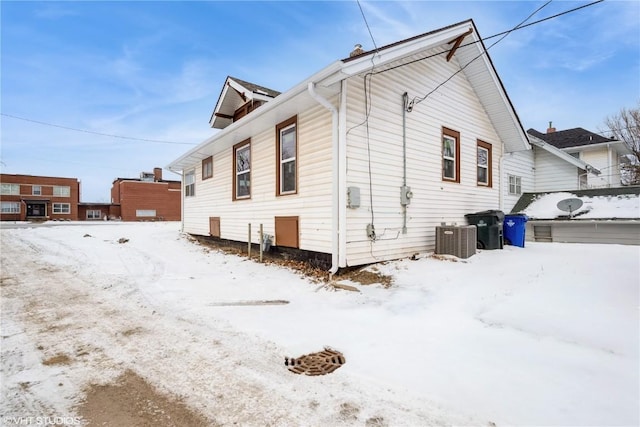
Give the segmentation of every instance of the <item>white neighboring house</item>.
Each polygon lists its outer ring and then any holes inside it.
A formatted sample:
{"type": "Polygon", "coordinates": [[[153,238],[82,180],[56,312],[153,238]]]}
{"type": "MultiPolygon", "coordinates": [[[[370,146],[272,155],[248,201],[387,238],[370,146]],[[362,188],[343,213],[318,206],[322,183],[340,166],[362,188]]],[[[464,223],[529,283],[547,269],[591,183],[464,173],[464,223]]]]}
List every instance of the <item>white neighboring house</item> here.
{"type": "Polygon", "coordinates": [[[277,247],[295,248],[325,260],[332,273],[339,268],[399,258],[435,248],[435,228],[442,223],[466,224],[464,214],[501,207],[504,182],[502,164],[503,153],[530,149],[527,136],[471,19],[364,53],[358,45],[349,58],[336,61],[282,94],[263,88],[228,77],[212,116],[211,125],[222,130],[175,160],[167,167],[184,175],[182,228],[188,233],[247,243],[248,224],[252,224],[253,236],[261,223],[277,247]],[[263,104],[257,108],[247,106],[258,101],[263,104]]]}
{"type": "Polygon", "coordinates": [[[616,188],[622,185],[620,175],[621,156],[631,153],[622,141],[613,140],[580,128],[557,131],[551,125],[544,134],[531,128],[527,132],[532,150],[508,154],[505,158],[504,169],[509,186],[505,188],[504,207],[507,212],[514,207],[520,196],[525,193],[582,190],[598,188],[616,188]]]}

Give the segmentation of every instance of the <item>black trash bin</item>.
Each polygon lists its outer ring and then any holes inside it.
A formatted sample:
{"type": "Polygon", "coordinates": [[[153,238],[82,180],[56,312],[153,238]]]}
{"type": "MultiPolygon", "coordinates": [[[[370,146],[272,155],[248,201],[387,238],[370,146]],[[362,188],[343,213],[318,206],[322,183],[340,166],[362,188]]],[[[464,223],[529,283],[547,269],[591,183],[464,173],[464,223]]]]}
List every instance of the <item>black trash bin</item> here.
{"type": "Polygon", "coordinates": [[[481,212],[466,214],[465,217],[470,225],[475,225],[477,228],[477,249],[503,249],[503,231],[504,213],[499,210],[488,210],[481,212]]]}

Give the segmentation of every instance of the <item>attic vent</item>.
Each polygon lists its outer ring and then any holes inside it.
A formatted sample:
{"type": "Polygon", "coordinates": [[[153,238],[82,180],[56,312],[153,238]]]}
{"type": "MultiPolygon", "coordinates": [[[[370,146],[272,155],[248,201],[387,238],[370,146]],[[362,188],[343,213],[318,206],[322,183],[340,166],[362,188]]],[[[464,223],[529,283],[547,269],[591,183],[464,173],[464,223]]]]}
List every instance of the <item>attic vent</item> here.
{"type": "Polygon", "coordinates": [[[436,227],[436,254],[442,254],[453,255],[459,258],[468,258],[476,253],[477,241],[477,230],[474,224],[469,226],[440,226],[436,227]]]}
{"type": "Polygon", "coordinates": [[[362,48],[362,45],[358,44],[357,43],[354,47],[353,52],[352,50],[349,56],[352,57],[359,55],[365,52],[364,51],[362,48]]]}

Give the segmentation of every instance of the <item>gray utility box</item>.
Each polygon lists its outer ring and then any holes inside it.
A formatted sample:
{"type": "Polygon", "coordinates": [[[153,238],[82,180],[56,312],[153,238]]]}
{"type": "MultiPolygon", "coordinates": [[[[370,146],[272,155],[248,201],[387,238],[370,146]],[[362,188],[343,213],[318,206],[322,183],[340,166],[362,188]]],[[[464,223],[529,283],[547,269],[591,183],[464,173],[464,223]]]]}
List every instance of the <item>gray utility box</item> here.
{"type": "Polygon", "coordinates": [[[436,246],[435,253],[438,254],[452,255],[464,259],[471,257],[476,253],[477,239],[477,229],[475,225],[457,226],[444,226],[436,226],[436,246]]]}

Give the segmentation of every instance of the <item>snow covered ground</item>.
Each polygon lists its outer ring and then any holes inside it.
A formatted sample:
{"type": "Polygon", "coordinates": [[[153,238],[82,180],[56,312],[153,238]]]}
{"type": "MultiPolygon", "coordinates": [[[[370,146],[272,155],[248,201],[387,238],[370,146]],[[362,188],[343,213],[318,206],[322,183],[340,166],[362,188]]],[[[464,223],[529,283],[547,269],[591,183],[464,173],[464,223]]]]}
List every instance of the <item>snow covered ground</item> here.
{"type": "Polygon", "coordinates": [[[177,398],[219,425],[484,425],[638,425],[640,421],[639,328],[640,246],[539,243],[481,252],[466,260],[425,256],[369,267],[394,277],[390,289],[379,285],[357,286],[361,293],[330,289],[279,266],[262,264],[202,247],[179,232],[179,223],[99,223],[77,222],[8,229],[1,224],[2,300],[2,416],[77,416],[76,408],[88,383],[107,383],[129,368],[160,390],[177,398]],[[284,367],[284,356],[298,356],[322,350],[326,346],[342,351],[347,362],[332,374],[316,377],[295,375],[284,367]],[[256,305],[236,304],[264,300],[287,300],[286,305],[256,305]],[[67,363],[48,363],[54,357],[67,363]]]}
{"type": "Polygon", "coordinates": [[[575,218],[583,220],[590,219],[636,219],[640,218],[640,196],[632,194],[625,194],[614,196],[578,196],[569,192],[557,192],[539,196],[522,212],[531,218],[536,219],[555,219],[559,217],[566,217],[570,212],[560,210],[557,206],[559,201],[569,199],[578,199],[582,202],[581,206],[571,213],[575,218]]]}

